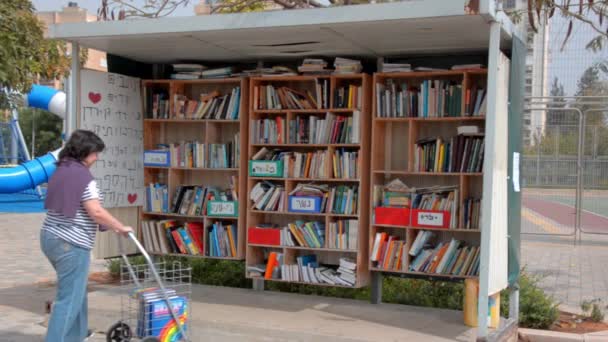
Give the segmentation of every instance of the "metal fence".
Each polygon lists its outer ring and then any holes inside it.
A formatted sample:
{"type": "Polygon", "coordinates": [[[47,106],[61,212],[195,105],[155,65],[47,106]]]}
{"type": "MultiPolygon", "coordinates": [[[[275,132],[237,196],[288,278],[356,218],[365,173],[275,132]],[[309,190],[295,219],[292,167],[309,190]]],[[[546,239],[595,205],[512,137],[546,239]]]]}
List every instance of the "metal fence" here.
{"type": "Polygon", "coordinates": [[[576,236],[577,232],[595,234],[608,234],[608,97],[574,97],[572,98],[530,98],[525,114],[524,141],[521,170],[523,192],[522,213],[522,233],[576,236]]]}

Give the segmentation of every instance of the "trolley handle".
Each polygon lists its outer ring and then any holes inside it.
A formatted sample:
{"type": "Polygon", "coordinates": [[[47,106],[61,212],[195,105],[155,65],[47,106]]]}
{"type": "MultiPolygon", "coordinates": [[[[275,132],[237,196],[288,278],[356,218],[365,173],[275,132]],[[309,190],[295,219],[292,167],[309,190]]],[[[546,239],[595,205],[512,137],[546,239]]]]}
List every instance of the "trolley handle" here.
{"type": "MultiPolygon", "coordinates": [[[[174,310],[172,308],[171,302],[167,294],[166,289],[157,271],[153,261],[133,232],[128,232],[127,235],[136,246],[138,250],[144,257],[159,287],[160,287],[162,296],[165,301],[174,321],[178,327],[184,341],[189,341],[186,334],[184,327],[174,310]]],[[[122,237],[119,237],[118,242],[120,254],[127,267],[129,272],[137,287],[142,288],[141,284],[136,275],[133,268],[124,252],[122,241],[122,237]]]]}

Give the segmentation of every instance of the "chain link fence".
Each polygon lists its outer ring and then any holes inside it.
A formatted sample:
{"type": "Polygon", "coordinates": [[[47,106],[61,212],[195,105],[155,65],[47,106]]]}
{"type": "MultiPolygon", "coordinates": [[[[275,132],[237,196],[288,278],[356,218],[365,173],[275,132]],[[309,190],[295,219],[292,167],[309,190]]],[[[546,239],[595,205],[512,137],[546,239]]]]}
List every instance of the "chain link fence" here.
{"type": "Polygon", "coordinates": [[[575,97],[567,99],[562,98],[556,99],[546,98],[530,100],[527,113],[531,123],[527,128],[529,132],[529,138],[524,141],[521,169],[522,177],[522,234],[561,235],[574,236],[578,230],[585,233],[600,234],[608,234],[608,105],[608,98],[593,98],[575,97]]]}

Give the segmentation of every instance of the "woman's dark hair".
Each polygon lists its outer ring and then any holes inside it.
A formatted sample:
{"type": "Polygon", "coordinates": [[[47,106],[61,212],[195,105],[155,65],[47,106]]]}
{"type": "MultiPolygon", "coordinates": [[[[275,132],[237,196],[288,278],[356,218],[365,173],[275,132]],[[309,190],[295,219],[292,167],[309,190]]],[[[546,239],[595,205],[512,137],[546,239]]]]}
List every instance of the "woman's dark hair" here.
{"type": "Polygon", "coordinates": [[[60,161],[66,158],[72,158],[82,162],[89,154],[96,152],[101,152],[105,149],[105,145],[101,138],[91,131],[85,130],[76,130],[71,135],[68,141],[59,154],[59,161],[60,161]]]}

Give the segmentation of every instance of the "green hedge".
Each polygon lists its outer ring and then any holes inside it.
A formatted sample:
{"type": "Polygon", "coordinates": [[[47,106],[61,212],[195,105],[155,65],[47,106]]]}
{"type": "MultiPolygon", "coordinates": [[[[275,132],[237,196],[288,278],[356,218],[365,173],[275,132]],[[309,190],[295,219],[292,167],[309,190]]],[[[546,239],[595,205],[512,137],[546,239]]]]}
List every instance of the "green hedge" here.
{"type": "MultiPolygon", "coordinates": [[[[413,279],[394,277],[383,277],[382,302],[388,303],[461,310],[463,306],[464,284],[460,282],[431,281],[422,279],[413,279]]],[[[225,260],[166,257],[161,259],[168,263],[178,261],[192,266],[192,282],[198,284],[243,288],[252,288],[252,283],[250,279],[245,278],[245,263],[225,260]]],[[[558,317],[557,303],[537,286],[538,279],[522,272],[520,283],[520,326],[525,327],[547,329],[558,317]]],[[[265,282],[265,289],[273,291],[314,295],[370,301],[370,288],[353,289],[273,282],[265,282]]],[[[501,316],[508,317],[508,306],[509,300],[507,290],[501,296],[501,316]]],[[[118,275],[119,271],[119,259],[110,260],[108,267],[113,274],[118,275]]],[[[145,261],[142,257],[130,258],[134,264],[140,264],[145,261]]]]}

